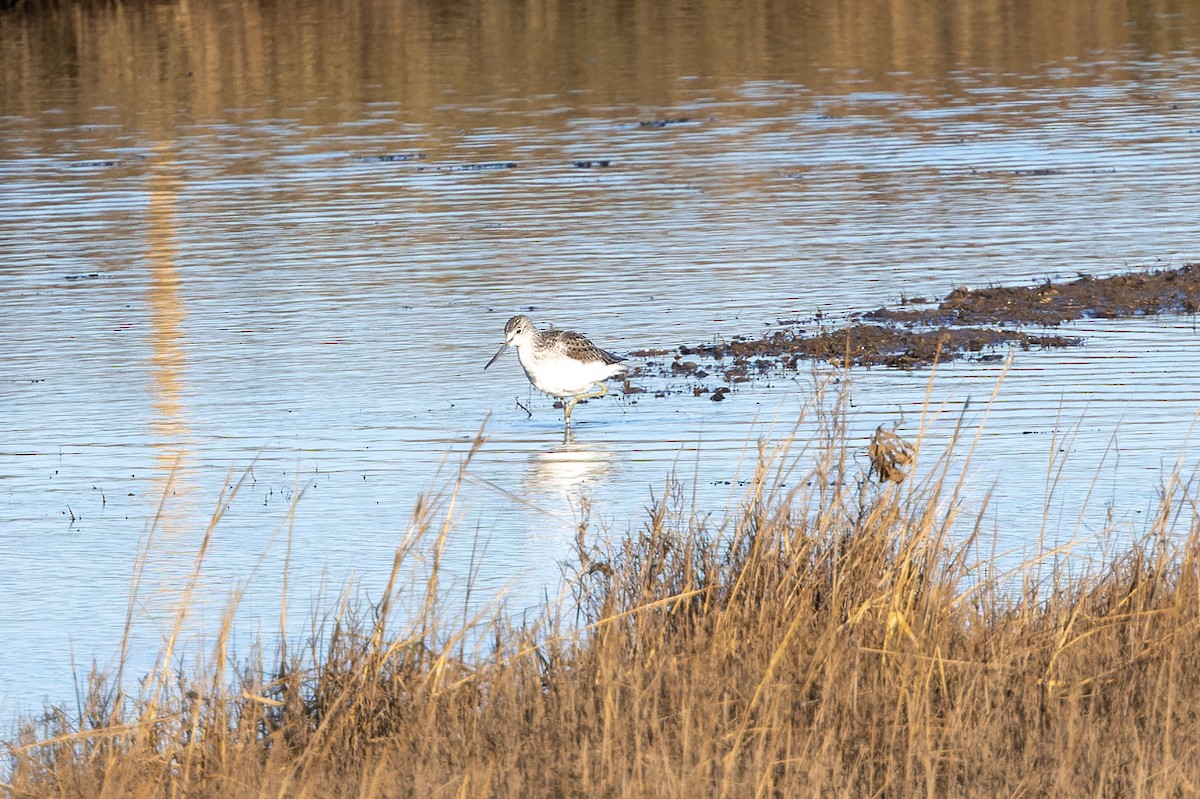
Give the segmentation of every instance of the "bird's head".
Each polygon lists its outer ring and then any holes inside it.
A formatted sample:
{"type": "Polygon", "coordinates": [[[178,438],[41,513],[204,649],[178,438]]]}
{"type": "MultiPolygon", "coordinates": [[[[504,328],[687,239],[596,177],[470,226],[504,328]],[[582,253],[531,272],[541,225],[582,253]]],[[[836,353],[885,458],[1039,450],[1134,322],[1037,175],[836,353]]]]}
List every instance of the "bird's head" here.
{"type": "Polygon", "coordinates": [[[508,346],[519,347],[529,343],[538,331],[530,318],[523,315],[518,315],[509,319],[505,327],[505,341],[496,353],[483,368],[486,369],[492,365],[508,346]]]}

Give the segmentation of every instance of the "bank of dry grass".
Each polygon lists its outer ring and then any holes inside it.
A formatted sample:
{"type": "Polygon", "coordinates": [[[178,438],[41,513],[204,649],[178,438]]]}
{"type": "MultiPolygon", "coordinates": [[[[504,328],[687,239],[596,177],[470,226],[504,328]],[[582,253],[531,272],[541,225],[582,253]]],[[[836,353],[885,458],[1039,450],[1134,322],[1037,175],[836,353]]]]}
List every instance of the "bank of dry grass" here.
{"type": "MultiPolygon", "coordinates": [[[[15,797],[542,797],[1187,796],[1200,788],[1200,536],[1193,497],[1177,482],[1168,486],[1159,513],[1144,536],[1112,561],[1057,580],[1043,562],[991,582],[980,577],[978,541],[948,541],[958,486],[939,465],[915,486],[864,484],[835,423],[812,443],[765,451],[742,507],[721,527],[703,525],[674,491],[655,507],[644,528],[602,547],[581,533],[574,597],[519,628],[494,618],[466,623],[434,599],[393,631],[389,604],[414,588],[398,578],[381,604],[359,615],[343,608],[320,641],[225,677],[222,643],[210,672],[150,681],[141,699],[120,701],[94,689],[81,719],[55,713],[10,744],[8,795],[15,797]]],[[[397,576],[415,552],[436,553],[445,537],[448,496],[420,507],[397,559],[397,576]]],[[[435,558],[427,593],[439,597],[435,558]]]]}

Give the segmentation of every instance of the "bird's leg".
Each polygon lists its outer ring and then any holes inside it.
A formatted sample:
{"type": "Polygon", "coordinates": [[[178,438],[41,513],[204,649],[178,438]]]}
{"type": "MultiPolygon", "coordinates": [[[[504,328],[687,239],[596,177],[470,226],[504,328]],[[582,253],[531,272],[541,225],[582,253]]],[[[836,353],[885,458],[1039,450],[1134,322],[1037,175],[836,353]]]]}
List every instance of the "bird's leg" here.
{"type": "Polygon", "coordinates": [[[605,396],[608,392],[608,388],[606,384],[598,382],[593,385],[599,387],[599,391],[591,393],[572,396],[569,401],[564,402],[564,421],[567,428],[569,429],[571,413],[575,405],[581,401],[594,398],[599,398],[605,396]]]}
{"type": "Polygon", "coordinates": [[[604,397],[608,392],[608,386],[604,383],[598,382],[593,385],[599,387],[599,391],[592,393],[579,395],[574,398],[574,402],[590,399],[604,397]]]}

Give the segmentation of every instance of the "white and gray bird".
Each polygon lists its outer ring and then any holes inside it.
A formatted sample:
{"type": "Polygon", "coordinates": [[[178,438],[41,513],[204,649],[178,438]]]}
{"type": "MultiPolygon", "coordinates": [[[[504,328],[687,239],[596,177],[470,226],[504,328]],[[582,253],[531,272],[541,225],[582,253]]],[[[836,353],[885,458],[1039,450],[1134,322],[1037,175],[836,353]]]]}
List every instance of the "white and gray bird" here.
{"type": "Polygon", "coordinates": [[[604,381],[625,371],[625,359],[598,347],[580,333],[560,330],[539,331],[530,318],[519,314],[509,319],[505,327],[505,342],[484,368],[490,367],[509,346],[516,348],[520,363],[531,384],[540,391],[564,401],[564,424],[569,428],[573,407],[580,401],[604,396],[609,391],[604,381]]]}

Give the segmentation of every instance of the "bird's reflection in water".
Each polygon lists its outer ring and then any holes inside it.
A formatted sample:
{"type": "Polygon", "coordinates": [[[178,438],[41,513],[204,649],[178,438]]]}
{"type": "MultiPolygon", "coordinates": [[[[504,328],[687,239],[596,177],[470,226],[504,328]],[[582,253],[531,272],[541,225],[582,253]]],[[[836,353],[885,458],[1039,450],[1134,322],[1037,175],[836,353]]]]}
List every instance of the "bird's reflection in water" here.
{"type": "Polygon", "coordinates": [[[527,495],[561,499],[572,506],[612,472],[613,453],[594,443],[576,441],[572,438],[543,451],[535,453],[531,458],[525,482],[527,495]]]}
{"type": "Polygon", "coordinates": [[[497,555],[489,555],[490,565],[503,564],[497,572],[498,586],[504,588],[504,602],[511,608],[538,608],[548,597],[570,589],[561,579],[564,567],[571,572],[578,560],[575,543],[579,535],[588,528],[588,501],[591,496],[603,496],[608,489],[606,483],[613,473],[614,452],[593,443],[569,440],[561,443],[543,442],[541,450],[529,452],[526,470],[519,489],[507,493],[516,500],[514,508],[521,530],[497,555]]]}

